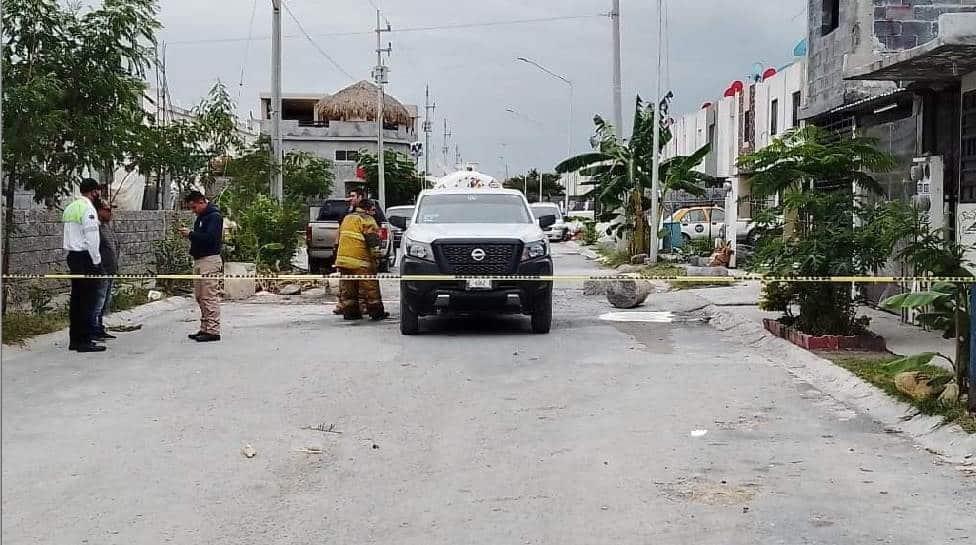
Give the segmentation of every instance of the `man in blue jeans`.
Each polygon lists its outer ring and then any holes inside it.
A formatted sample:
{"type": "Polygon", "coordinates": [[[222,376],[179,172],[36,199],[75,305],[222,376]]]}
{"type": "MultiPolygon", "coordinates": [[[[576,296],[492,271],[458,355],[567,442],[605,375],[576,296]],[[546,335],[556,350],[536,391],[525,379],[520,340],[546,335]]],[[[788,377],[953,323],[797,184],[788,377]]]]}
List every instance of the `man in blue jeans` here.
{"type": "MultiPolygon", "coordinates": [[[[117,239],[112,226],[112,209],[111,204],[103,200],[99,199],[93,203],[98,214],[100,243],[99,250],[102,260],[102,269],[105,275],[114,275],[118,273],[118,248],[117,239]]],[[[117,338],[107,332],[103,323],[103,317],[110,312],[112,300],[113,279],[104,279],[99,282],[90,321],[90,330],[94,339],[102,341],[117,338]]]]}

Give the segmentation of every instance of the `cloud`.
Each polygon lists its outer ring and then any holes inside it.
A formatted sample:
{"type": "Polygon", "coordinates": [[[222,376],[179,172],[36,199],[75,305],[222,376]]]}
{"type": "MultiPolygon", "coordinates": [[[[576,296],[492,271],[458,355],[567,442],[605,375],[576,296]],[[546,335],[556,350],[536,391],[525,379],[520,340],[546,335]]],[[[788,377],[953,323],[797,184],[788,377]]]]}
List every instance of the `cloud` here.
{"type": "MultiPolygon", "coordinates": [[[[374,0],[395,29],[479,23],[575,15],[594,15],[589,18],[534,23],[394,33],[383,37],[393,45],[390,92],[406,103],[422,104],[426,82],[438,104],[432,149],[440,149],[442,119],[446,117],[464,159],[481,162],[484,170],[497,174],[503,169],[499,157],[503,152],[512,173],[536,167],[549,168],[566,156],[569,109],[567,85],[514,58],[525,55],[576,82],[573,152],[585,151],[594,113],[612,117],[610,19],[596,15],[609,11],[609,0],[542,0],[534,2],[507,0],[374,0]],[[505,112],[508,107],[523,113],[523,118],[505,112]]],[[[668,16],[665,86],[675,92],[674,113],[691,110],[721,94],[731,80],[744,78],[757,62],[778,67],[791,61],[792,47],[806,34],[805,0],[697,0],[693,2],[667,0],[668,16]]],[[[218,78],[225,82],[241,100],[241,113],[258,112],[258,95],[270,88],[270,1],[257,0],[251,41],[216,41],[248,36],[254,0],[161,1],[170,91],[181,104],[194,104],[218,78]]],[[[289,6],[318,45],[355,77],[366,80],[375,61],[375,12],[367,0],[291,0],[289,6]]],[[[634,95],[653,96],[656,70],[656,14],[653,2],[621,0],[624,118],[629,125],[634,95]]],[[[284,29],[283,91],[329,93],[352,82],[305,40],[287,13],[283,15],[284,29]]]]}

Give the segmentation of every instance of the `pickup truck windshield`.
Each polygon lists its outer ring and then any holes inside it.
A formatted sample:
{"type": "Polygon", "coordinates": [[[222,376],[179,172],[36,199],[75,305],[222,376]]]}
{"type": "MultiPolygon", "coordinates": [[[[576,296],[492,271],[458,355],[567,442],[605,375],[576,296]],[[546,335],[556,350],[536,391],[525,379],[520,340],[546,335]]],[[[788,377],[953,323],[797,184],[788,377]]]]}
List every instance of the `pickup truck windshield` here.
{"type": "Polygon", "coordinates": [[[538,218],[547,215],[554,215],[557,219],[562,217],[562,213],[559,207],[555,205],[531,205],[532,211],[536,218],[538,218]]]}
{"type": "Polygon", "coordinates": [[[506,194],[471,194],[428,195],[422,198],[416,222],[422,224],[449,223],[458,224],[464,223],[517,224],[533,223],[533,219],[522,198],[518,195],[506,194]]]}

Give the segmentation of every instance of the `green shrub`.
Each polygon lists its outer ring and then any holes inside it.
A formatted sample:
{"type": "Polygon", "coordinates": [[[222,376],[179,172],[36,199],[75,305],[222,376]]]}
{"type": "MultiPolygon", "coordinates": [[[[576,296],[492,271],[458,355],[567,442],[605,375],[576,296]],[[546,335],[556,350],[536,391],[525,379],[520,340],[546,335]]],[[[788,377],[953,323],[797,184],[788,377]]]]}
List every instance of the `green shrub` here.
{"type": "Polygon", "coordinates": [[[599,235],[596,226],[596,222],[592,220],[588,220],[583,223],[583,229],[582,240],[585,245],[593,245],[597,243],[599,239],[599,235]]]}
{"type": "MultiPolygon", "coordinates": [[[[189,254],[189,241],[174,229],[163,239],[154,243],[153,247],[155,259],[155,274],[192,274],[193,262],[189,254]]],[[[157,280],[157,287],[161,290],[168,293],[188,293],[192,291],[192,282],[183,280],[157,280]]]]}
{"type": "Polygon", "coordinates": [[[254,262],[261,268],[266,268],[277,271],[288,267],[299,245],[298,232],[304,227],[306,220],[302,206],[296,203],[288,202],[282,205],[265,195],[258,195],[249,203],[239,207],[236,220],[237,227],[227,242],[226,254],[229,261],[254,262]]]}

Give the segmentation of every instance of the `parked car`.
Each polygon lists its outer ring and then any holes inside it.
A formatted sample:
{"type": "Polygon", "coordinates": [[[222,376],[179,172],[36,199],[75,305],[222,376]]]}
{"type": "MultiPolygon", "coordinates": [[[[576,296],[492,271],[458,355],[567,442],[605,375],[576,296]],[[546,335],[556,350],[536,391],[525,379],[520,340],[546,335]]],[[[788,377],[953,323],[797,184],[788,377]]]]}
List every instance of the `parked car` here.
{"type": "MultiPolygon", "coordinates": [[[[699,207],[688,207],[677,210],[662,221],[662,228],[664,223],[680,223],[682,237],[686,243],[695,239],[703,239],[726,238],[727,227],[724,208],[716,206],[703,206],[699,207]]],[[[747,242],[751,244],[754,238],[756,226],[752,220],[747,218],[738,218],[736,224],[736,237],[738,242],[747,242]]]]}
{"type": "Polygon", "coordinates": [[[556,221],[545,232],[548,239],[554,242],[560,242],[568,239],[569,231],[569,227],[565,222],[562,212],[558,205],[553,203],[532,203],[530,207],[535,218],[537,219],[544,216],[551,215],[555,217],[556,221]]]}
{"type": "MultiPolygon", "coordinates": [[[[320,208],[315,221],[310,222],[306,228],[306,237],[309,271],[314,274],[331,272],[334,268],[335,254],[338,238],[339,227],[343,219],[348,212],[348,203],[343,199],[331,199],[324,202],[320,208]]],[[[379,272],[389,272],[391,266],[395,261],[396,251],[391,234],[391,227],[382,208],[377,208],[376,219],[380,227],[380,236],[382,243],[382,257],[379,264],[379,272]]]]}
{"type": "Polygon", "coordinates": [[[715,206],[681,208],[662,220],[662,224],[669,223],[677,223],[681,225],[682,237],[686,243],[694,239],[714,239],[723,235],[725,227],[725,213],[723,208],[715,206]]]}
{"type": "MultiPolygon", "coordinates": [[[[401,217],[405,218],[406,226],[409,227],[411,221],[414,213],[415,207],[412,205],[405,205],[403,206],[397,206],[389,207],[386,211],[387,218],[390,219],[397,217],[401,217]]],[[[399,228],[391,220],[391,229],[393,236],[393,240],[394,248],[399,249],[401,244],[402,236],[404,230],[399,228]]]]}

